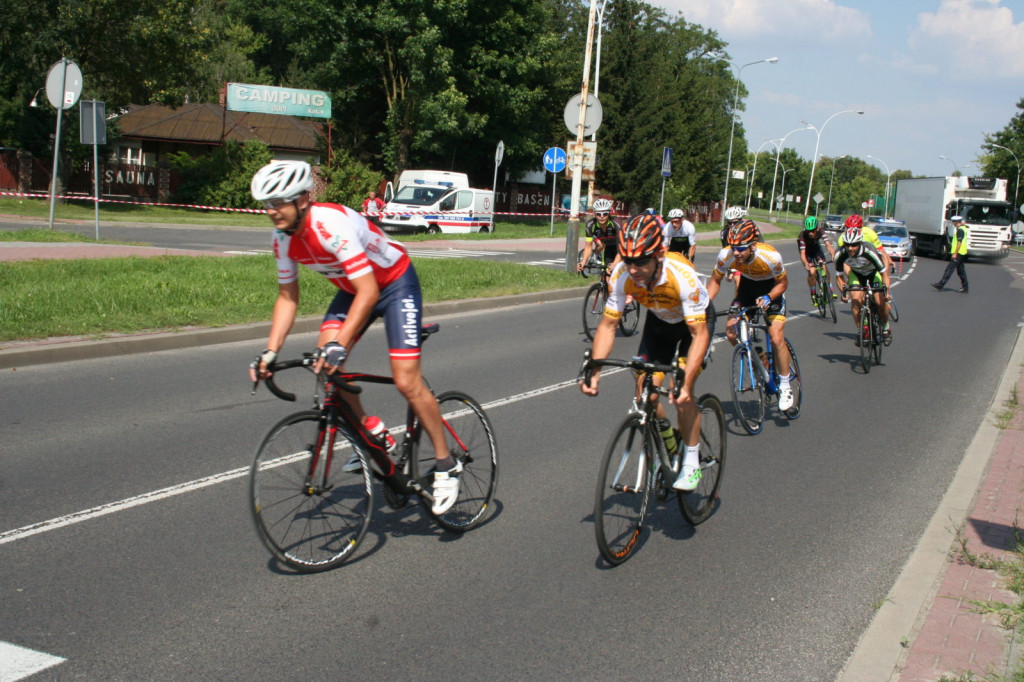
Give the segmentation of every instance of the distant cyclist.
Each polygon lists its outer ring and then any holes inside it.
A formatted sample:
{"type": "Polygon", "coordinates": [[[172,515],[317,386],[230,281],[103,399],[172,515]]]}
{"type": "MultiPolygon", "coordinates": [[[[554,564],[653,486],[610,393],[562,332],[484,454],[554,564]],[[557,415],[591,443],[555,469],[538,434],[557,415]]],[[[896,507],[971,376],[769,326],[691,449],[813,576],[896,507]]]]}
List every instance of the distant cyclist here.
{"type": "MultiPolygon", "coordinates": [[[[793,406],[794,398],[790,377],[791,356],[784,337],[786,309],[785,292],[788,287],[787,274],[781,254],[772,246],[757,241],[757,229],[752,220],[744,220],[731,227],[728,237],[728,246],[721,250],[707,287],[709,297],[713,300],[718,293],[722,281],[732,268],[740,273],[739,283],[731,309],[758,306],[764,313],[775,354],[780,378],[779,410],[786,411],[793,406]]],[[[739,317],[733,316],[729,320],[726,331],[727,338],[732,345],[736,345],[736,325],[739,317]]]]}
{"type": "MultiPolygon", "coordinates": [[[[728,247],[729,243],[728,236],[731,230],[745,220],[745,212],[743,208],[739,206],[733,206],[726,209],[724,216],[726,222],[721,232],[720,238],[722,247],[728,247]]],[[[728,274],[730,280],[732,280],[737,290],[740,282],[740,275],[738,271],[731,270],[728,274]]],[[[749,221],[753,227],[756,241],[760,242],[764,241],[762,236],[754,221],[749,221]]]]}
{"type": "Polygon", "coordinates": [[[594,217],[587,221],[585,228],[585,237],[586,241],[583,253],[577,266],[577,270],[582,272],[591,255],[596,252],[602,256],[601,260],[605,269],[610,269],[617,261],[618,256],[617,243],[619,226],[611,216],[612,202],[607,199],[599,199],[594,202],[594,217]]]}
{"type": "MultiPolygon", "coordinates": [[[[696,401],[695,384],[710,345],[711,336],[706,317],[708,294],[691,263],[679,254],[664,251],[662,223],[656,216],[644,213],[633,218],[620,232],[618,248],[622,260],[613,271],[604,315],[594,335],[592,357],[599,360],[608,357],[614,345],[618,322],[623,312],[627,297],[631,296],[648,310],[637,355],[649,362],[669,364],[678,356],[679,365],[686,369],[684,383],[677,398],[669,399],[677,407],[678,426],[684,444],[681,468],[673,486],[676,490],[693,491],[699,483],[702,471],[699,464],[700,414],[696,401]]],[[[675,439],[663,405],[659,402],[657,409],[659,426],[669,448],[675,439]]],[[[585,395],[596,396],[601,372],[595,369],[589,384],[581,381],[580,388],[585,395]]],[[[653,381],[659,386],[664,382],[665,374],[658,374],[653,381]]]]}
{"type": "Polygon", "coordinates": [[[886,267],[890,272],[894,271],[894,267],[877,234],[872,228],[864,226],[862,217],[857,214],[853,214],[848,217],[844,223],[844,232],[839,235],[838,244],[840,248],[844,246],[844,241],[845,231],[854,228],[860,230],[862,235],[862,241],[871,245],[877,250],[883,259],[886,267]]]}
{"type": "Polygon", "coordinates": [[[668,213],[668,220],[665,224],[663,238],[668,251],[684,254],[692,263],[695,256],[697,239],[695,226],[685,218],[682,209],[674,208],[668,213]]]}
{"type": "Polygon", "coordinates": [[[801,262],[807,272],[807,281],[810,291],[812,306],[817,306],[819,293],[823,296],[831,295],[829,291],[817,292],[815,271],[818,264],[824,265],[826,274],[826,281],[831,284],[831,279],[824,253],[826,249],[834,262],[836,256],[835,251],[817,218],[809,215],[805,220],[804,229],[797,238],[801,262]]]}
{"type": "Polygon", "coordinates": [[[848,228],[843,235],[843,250],[835,261],[837,281],[844,303],[849,292],[852,299],[852,310],[854,322],[858,329],[855,342],[857,346],[861,346],[861,336],[859,327],[860,311],[865,299],[865,291],[848,291],[848,286],[866,286],[870,281],[877,287],[885,287],[874,294],[883,330],[883,341],[887,346],[891,341],[891,332],[889,328],[889,317],[885,294],[890,284],[889,271],[877,249],[871,244],[863,240],[862,231],[856,228],[848,228]]]}

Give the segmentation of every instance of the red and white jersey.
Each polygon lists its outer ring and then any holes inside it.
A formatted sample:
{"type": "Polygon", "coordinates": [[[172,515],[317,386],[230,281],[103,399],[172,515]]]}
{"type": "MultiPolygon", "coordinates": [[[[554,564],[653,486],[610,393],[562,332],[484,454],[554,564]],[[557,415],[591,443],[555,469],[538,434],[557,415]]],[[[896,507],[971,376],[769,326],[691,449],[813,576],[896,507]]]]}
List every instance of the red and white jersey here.
{"type": "Polygon", "coordinates": [[[285,284],[297,281],[299,263],[325,275],[335,286],[352,293],[356,292],[349,281],[372,272],[380,289],[398,279],[411,264],[407,253],[401,245],[387,237],[378,227],[350,208],[334,204],[318,203],[312,205],[296,231],[292,234],[274,230],[273,249],[277,262],[278,284],[285,284]]]}

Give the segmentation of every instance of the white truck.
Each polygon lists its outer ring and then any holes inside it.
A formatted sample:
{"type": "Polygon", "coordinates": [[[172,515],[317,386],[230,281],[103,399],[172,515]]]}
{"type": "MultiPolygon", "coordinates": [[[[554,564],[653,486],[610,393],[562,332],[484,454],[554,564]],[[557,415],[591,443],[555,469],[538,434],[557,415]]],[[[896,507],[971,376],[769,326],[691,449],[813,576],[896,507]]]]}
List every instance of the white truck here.
{"type": "Polygon", "coordinates": [[[400,174],[398,191],[392,197],[393,187],[389,182],[385,193],[386,205],[378,221],[384,231],[395,233],[408,232],[448,233],[492,232],[494,228],[494,191],[470,188],[467,174],[447,171],[427,170],[407,170],[400,174]]]}
{"type": "Polygon", "coordinates": [[[1012,235],[1011,226],[1014,212],[1011,203],[1007,201],[1007,183],[1005,179],[949,176],[941,177],[900,179],[897,183],[894,217],[905,222],[909,233],[915,238],[917,249],[930,251],[942,257],[948,256],[953,227],[950,218],[956,215],[963,216],[969,229],[968,255],[992,258],[1007,256],[1012,235]]]}

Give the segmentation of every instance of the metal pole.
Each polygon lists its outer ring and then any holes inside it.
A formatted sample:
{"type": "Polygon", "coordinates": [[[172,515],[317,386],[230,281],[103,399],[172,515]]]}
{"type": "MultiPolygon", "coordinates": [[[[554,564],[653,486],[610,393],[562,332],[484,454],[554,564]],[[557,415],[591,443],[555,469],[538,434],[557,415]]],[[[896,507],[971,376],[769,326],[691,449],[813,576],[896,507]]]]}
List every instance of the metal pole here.
{"type": "MultiPolygon", "coordinates": [[[[737,69],[736,85],[734,93],[734,100],[731,115],[731,126],[730,137],[725,176],[725,185],[723,199],[723,215],[722,222],[724,225],[724,212],[728,207],[728,198],[729,184],[731,177],[731,159],[733,150],[734,134],[737,113],[739,88],[741,81],[741,76],[742,70],[748,66],[761,63],[776,63],[778,60],[777,56],[765,59],[759,60],[742,65],[737,69]]],[[[733,68],[737,67],[731,60],[729,63],[733,68]]]]}
{"type": "MultiPolygon", "coordinates": [[[[601,43],[603,28],[603,17],[606,4],[608,0],[602,0],[601,8],[598,10],[597,27],[597,49],[594,80],[594,96],[598,98],[599,90],[600,67],[601,61],[601,43]]],[[[595,181],[591,179],[588,183],[588,207],[592,206],[595,188],[595,181]]],[[[596,129],[591,136],[591,141],[596,142],[596,129]]]]}
{"type": "Polygon", "coordinates": [[[780,159],[781,151],[784,146],[785,139],[791,134],[799,131],[812,129],[811,125],[806,127],[795,129],[787,133],[781,138],[781,142],[777,145],[777,154],[775,170],[773,176],[772,195],[769,207],[769,221],[771,217],[771,211],[774,210],[775,188],[778,175],[778,168],[780,164],[780,159]]]}
{"type": "Polygon", "coordinates": [[[573,172],[570,214],[567,226],[566,251],[566,272],[574,272],[579,239],[579,199],[582,181],[583,159],[583,141],[585,129],[590,69],[594,38],[594,29],[596,10],[596,0],[591,0],[588,21],[588,28],[582,81],[580,109],[578,118],[576,142],[573,157],[573,172]]]}
{"type": "Polygon", "coordinates": [[[765,144],[774,143],[778,142],[775,140],[768,140],[762,143],[755,154],[753,169],[751,173],[750,189],[749,189],[745,207],[746,211],[749,211],[752,198],[752,192],[756,170],[757,161],[761,150],[765,144]]]}
{"type": "Polygon", "coordinates": [[[812,164],[805,206],[804,216],[809,215],[809,204],[815,172],[815,168],[821,136],[828,123],[835,117],[844,113],[857,113],[859,116],[864,114],[863,110],[851,110],[837,112],[828,118],[822,125],[820,130],[805,121],[801,121],[817,132],[817,139],[813,157],[812,158],[812,164]]]}
{"type": "Polygon", "coordinates": [[[1019,180],[1021,169],[1020,163],[1015,153],[1007,147],[993,143],[989,143],[990,146],[1005,150],[1013,157],[1017,166],[1017,174],[1015,183],[1014,198],[1013,204],[1015,212],[1019,210],[1018,203],[1019,180]]]}
{"type": "Polygon", "coordinates": [[[93,98],[93,154],[94,176],[94,204],[95,226],[95,239],[99,241],[99,195],[98,152],[99,126],[101,123],[99,119],[99,110],[97,101],[93,98]]]}
{"type": "MultiPolygon", "coordinates": [[[[61,132],[62,114],[64,109],[62,100],[57,110],[57,119],[54,146],[54,151],[50,191],[50,200],[48,224],[49,229],[53,230],[54,220],[56,185],[61,132]]],[[[61,97],[63,98],[66,89],[67,65],[68,61],[65,57],[61,59],[62,75],[61,97]]]]}
{"type": "Polygon", "coordinates": [[[557,173],[552,173],[552,184],[551,207],[550,230],[550,236],[553,237],[554,228],[553,230],[555,212],[556,190],[556,185],[557,173]]]}
{"type": "Polygon", "coordinates": [[[832,160],[832,171],[829,188],[828,203],[826,213],[827,215],[830,214],[831,198],[835,174],[836,162],[841,159],[847,157],[847,155],[843,155],[832,160]]]}

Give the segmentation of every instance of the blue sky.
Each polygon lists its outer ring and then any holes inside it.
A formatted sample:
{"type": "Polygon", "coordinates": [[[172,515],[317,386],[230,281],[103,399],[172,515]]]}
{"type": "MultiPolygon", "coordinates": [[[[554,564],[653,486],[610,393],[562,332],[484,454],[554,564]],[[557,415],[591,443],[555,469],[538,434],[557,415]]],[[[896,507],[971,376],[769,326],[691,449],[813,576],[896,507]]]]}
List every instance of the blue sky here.
{"type": "MultiPolygon", "coordinates": [[[[775,56],[779,63],[745,66],[741,78],[749,93],[740,116],[752,152],[768,139],[777,139],[808,122],[820,129],[835,113],[850,109],[866,111],[864,115],[842,114],[831,119],[821,132],[819,154],[829,156],[854,155],[889,172],[904,169],[919,175],[948,175],[957,167],[965,174],[978,174],[970,167],[981,153],[984,134],[1002,130],[1017,112],[1016,105],[1024,94],[1024,0],[650,0],[671,15],[681,12],[687,21],[715,30],[728,44],[729,57],[737,66],[775,56]]],[[[784,142],[806,159],[812,158],[818,136],[810,130],[793,133],[784,142]]]]}

